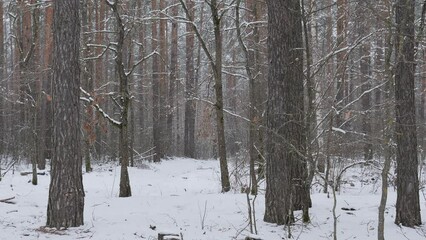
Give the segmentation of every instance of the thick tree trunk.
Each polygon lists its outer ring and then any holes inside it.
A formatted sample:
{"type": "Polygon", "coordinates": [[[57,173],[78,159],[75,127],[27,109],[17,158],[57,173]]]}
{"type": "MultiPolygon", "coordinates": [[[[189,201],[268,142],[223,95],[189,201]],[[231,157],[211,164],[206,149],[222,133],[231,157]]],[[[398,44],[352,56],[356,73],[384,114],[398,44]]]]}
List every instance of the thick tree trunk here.
{"type": "MultiPolygon", "coordinates": [[[[0,79],[1,83],[5,77],[5,73],[4,69],[5,63],[5,57],[4,52],[5,54],[4,35],[4,30],[3,26],[4,22],[3,17],[3,2],[0,2],[0,79]]],[[[5,129],[4,108],[5,104],[3,99],[4,98],[0,99],[0,129],[5,129]]],[[[0,154],[4,154],[5,152],[5,134],[1,134],[0,139],[0,154]]],[[[0,181],[1,179],[1,166],[0,168],[0,181]]],[[[0,86],[4,87],[3,83],[0,86]]],[[[0,162],[1,164],[1,159],[0,162]]]]}
{"type": "Polygon", "coordinates": [[[306,192],[305,184],[306,178],[305,138],[304,121],[303,58],[302,30],[300,4],[298,0],[293,0],[284,2],[268,0],[268,28],[269,32],[268,43],[268,49],[270,66],[269,70],[268,87],[267,120],[268,137],[266,146],[267,152],[267,159],[266,180],[267,186],[265,199],[266,209],[264,218],[266,222],[281,224],[289,224],[294,221],[293,212],[294,207],[304,208],[309,192],[306,192]]]}
{"type": "Polygon", "coordinates": [[[80,81],[79,53],[80,47],[79,0],[72,0],[68,1],[54,1],[54,35],[53,70],[54,88],[53,93],[54,115],[54,134],[53,145],[54,147],[52,161],[51,178],[47,211],[47,221],[46,225],[50,227],[61,228],[74,227],[83,225],[84,193],[82,178],[82,165],[80,139],[80,113],[79,109],[80,81]]]}
{"type": "Polygon", "coordinates": [[[398,0],[396,7],[396,20],[397,28],[395,41],[396,45],[396,64],[395,79],[396,123],[395,134],[397,147],[396,152],[397,169],[396,167],[397,178],[396,182],[397,188],[397,195],[395,223],[410,227],[421,225],[419,194],[418,164],[415,104],[414,83],[415,64],[414,60],[415,33],[414,29],[415,13],[415,0],[398,0]]]}

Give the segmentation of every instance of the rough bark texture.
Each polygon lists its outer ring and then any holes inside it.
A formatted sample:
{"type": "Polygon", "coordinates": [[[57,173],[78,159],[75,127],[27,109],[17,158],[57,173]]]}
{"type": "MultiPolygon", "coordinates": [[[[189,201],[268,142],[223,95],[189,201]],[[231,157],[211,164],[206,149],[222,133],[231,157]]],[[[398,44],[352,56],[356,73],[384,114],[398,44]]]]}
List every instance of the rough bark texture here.
{"type": "MultiPolygon", "coordinates": [[[[4,25],[3,16],[3,2],[1,2],[0,5],[0,80],[2,83],[5,76],[4,65],[5,60],[4,51],[4,32],[3,23],[4,25]]],[[[4,106],[4,100],[0,98],[0,128],[4,130],[4,116],[3,112],[4,106]]],[[[1,134],[0,139],[0,154],[4,154],[5,149],[4,138],[4,134],[1,134]]],[[[1,166],[0,168],[0,181],[1,179],[1,166]]]]}
{"type": "Polygon", "coordinates": [[[414,37],[415,4],[415,0],[398,0],[396,7],[396,19],[397,29],[395,42],[396,47],[395,95],[396,107],[395,106],[396,120],[395,134],[397,147],[396,152],[397,169],[396,167],[397,178],[396,182],[397,188],[397,195],[395,223],[410,227],[416,226],[421,224],[420,206],[419,199],[419,190],[418,167],[415,103],[414,76],[415,68],[414,55],[415,35],[414,37]]]}
{"type": "MultiPolygon", "coordinates": [[[[178,21],[172,21],[171,32],[171,38],[170,61],[170,67],[169,86],[168,101],[169,109],[167,117],[167,134],[169,141],[170,146],[176,145],[176,140],[174,132],[174,125],[173,127],[175,112],[176,112],[175,105],[176,86],[177,82],[178,74],[178,21]]],[[[172,10],[172,16],[178,16],[179,10],[178,6],[175,6],[172,10]]],[[[170,154],[177,155],[178,150],[172,147],[170,147],[170,154]]]]}
{"type": "Polygon", "coordinates": [[[51,181],[49,191],[49,197],[47,211],[47,226],[51,227],[60,228],[73,227],[83,225],[84,193],[82,181],[82,164],[80,140],[80,113],[79,109],[80,81],[79,54],[80,45],[79,0],[71,0],[67,1],[54,1],[54,37],[53,68],[54,90],[53,88],[54,122],[53,154],[52,158],[51,181]]]}
{"type": "MultiPolygon", "coordinates": [[[[188,33],[186,36],[186,84],[186,93],[185,108],[184,131],[184,156],[194,158],[195,156],[195,119],[196,103],[193,99],[195,92],[195,84],[194,61],[194,36],[193,29],[192,25],[188,23],[186,26],[186,30],[188,33]]],[[[194,4],[192,0],[187,0],[186,3],[191,16],[193,16],[194,10],[193,11],[194,4]]]]}
{"type": "Polygon", "coordinates": [[[303,56],[301,15],[299,1],[295,0],[280,1],[268,0],[268,26],[269,34],[268,41],[269,67],[268,88],[267,117],[268,138],[266,146],[267,152],[266,161],[266,180],[267,186],[265,200],[266,207],[264,221],[279,224],[289,224],[294,221],[292,212],[294,204],[305,204],[304,172],[306,174],[306,161],[303,155],[305,150],[303,75],[303,56]]]}
{"type": "Polygon", "coordinates": [[[211,10],[214,29],[215,60],[213,66],[213,72],[215,84],[214,87],[215,88],[216,100],[215,106],[216,110],[216,116],[217,144],[220,164],[222,192],[228,192],[230,189],[230,184],[227,160],[224,117],[223,106],[224,106],[223,99],[222,67],[222,45],[221,22],[221,17],[218,10],[218,4],[216,0],[212,0],[210,6],[211,10]]]}
{"type": "Polygon", "coordinates": [[[121,166],[120,179],[120,184],[119,197],[131,197],[131,190],[128,170],[129,160],[129,147],[128,120],[130,103],[129,86],[129,81],[128,76],[125,72],[125,68],[123,58],[123,50],[125,38],[125,27],[118,10],[118,1],[111,4],[107,0],[107,3],[111,8],[116,21],[117,35],[116,55],[114,59],[116,67],[116,74],[119,81],[120,107],[120,124],[118,125],[119,129],[119,157],[121,166]]]}
{"type": "MultiPolygon", "coordinates": [[[[163,152],[161,142],[161,131],[160,106],[160,78],[159,74],[160,70],[159,65],[160,67],[160,57],[154,54],[152,62],[152,85],[153,103],[152,107],[153,111],[153,144],[155,148],[154,162],[159,162],[163,156],[163,152]]],[[[151,46],[153,51],[157,49],[159,45],[158,42],[158,25],[156,22],[152,22],[151,31],[152,29],[152,37],[151,46]]],[[[152,9],[155,10],[157,9],[157,1],[152,1],[152,9]]]]}

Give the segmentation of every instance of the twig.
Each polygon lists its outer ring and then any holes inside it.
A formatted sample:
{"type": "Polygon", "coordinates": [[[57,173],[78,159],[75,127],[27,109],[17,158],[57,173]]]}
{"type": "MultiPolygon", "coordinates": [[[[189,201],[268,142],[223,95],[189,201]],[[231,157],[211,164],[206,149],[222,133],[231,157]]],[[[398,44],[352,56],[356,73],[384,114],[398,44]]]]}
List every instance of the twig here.
{"type": "Polygon", "coordinates": [[[16,198],[14,197],[9,197],[11,198],[1,199],[0,198],[0,202],[10,204],[17,204],[14,202],[10,200],[12,200],[16,198]]]}

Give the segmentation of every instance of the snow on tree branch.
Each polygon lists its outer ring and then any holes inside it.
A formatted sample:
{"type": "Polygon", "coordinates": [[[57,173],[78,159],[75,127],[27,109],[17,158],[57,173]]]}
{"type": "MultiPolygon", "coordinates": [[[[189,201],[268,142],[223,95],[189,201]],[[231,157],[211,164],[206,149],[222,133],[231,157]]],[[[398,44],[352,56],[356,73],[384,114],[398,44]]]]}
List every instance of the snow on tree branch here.
{"type": "Polygon", "coordinates": [[[86,96],[84,97],[80,97],[80,100],[92,104],[93,107],[107,120],[112,124],[117,127],[121,127],[121,122],[114,119],[105,112],[99,105],[100,104],[95,103],[95,101],[91,95],[86,91],[82,88],[80,87],[81,92],[86,96]]]}

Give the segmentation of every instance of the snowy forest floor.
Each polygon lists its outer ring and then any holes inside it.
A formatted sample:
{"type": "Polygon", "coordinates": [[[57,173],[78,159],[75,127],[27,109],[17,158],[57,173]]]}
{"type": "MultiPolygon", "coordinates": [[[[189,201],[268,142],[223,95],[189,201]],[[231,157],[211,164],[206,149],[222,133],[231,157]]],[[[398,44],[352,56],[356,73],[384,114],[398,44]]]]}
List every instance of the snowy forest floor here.
{"type": "MultiPolygon", "coordinates": [[[[15,204],[0,203],[0,240],[25,239],[97,239],[101,240],[136,239],[157,239],[158,232],[168,231],[181,234],[185,240],[219,240],[244,239],[249,233],[246,195],[241,193],[238,186],[232,192],[224,194],[220,193],[220,177],[218,161],[176,158],[158,163],[149,163],[129,169],[133,197],[127,198],[118,198],[119,167],[112,164],[98,164],[94,166],[94,171],[83,175],[85,191],[85,226],[58,231],[41,227],[46,223],[46,212],[50,174],[39,176],[39,186],[34,186],[30,183],[31,175],[21,176],[19,172],[30,169],[30,166],[17,166],[14,172],[10,171],[0,183],[0,199],[14,197],[15,204]]],[[[341,190],[337,195],[337,239],[377,239],[377,219],[381,188],[379,170],[372,167],[363,166],[354,168],[344,174],[341,190]],[[354,211],[346,211],[341,208],[347,208],[354,211]]],[[[291,228],[293,239],[310,240],[333,239],[333,218],[332,214],[333,198],[321,193],[321,186],[314,184],[312,192],[313,205],[310,211],[312,223],[304,225],[299,221],[291,228]]],[[[416,239],[426,239],[426,224],[414,229],[396,226],[394,222],[396,194],[394,189],[390,186],[386,213],[385,236],[387,240],[416,239]]],[[[264,210],[264,196],[263,191],[255,200],[255,206],[258,235],[267,240],[288,239],[286,229],[282,226],[262,222],[264,210]]],[[[424,188],[420,193],[422,213],[422,220],[426,222],[426,194],[424,188]]],[[[244,177],[236,178],[234,173],[233,180],[234,184],[244,182],[244,177]]],[[[235,164],[230,164],[231,170],[235,169],[235,164]]]]}

